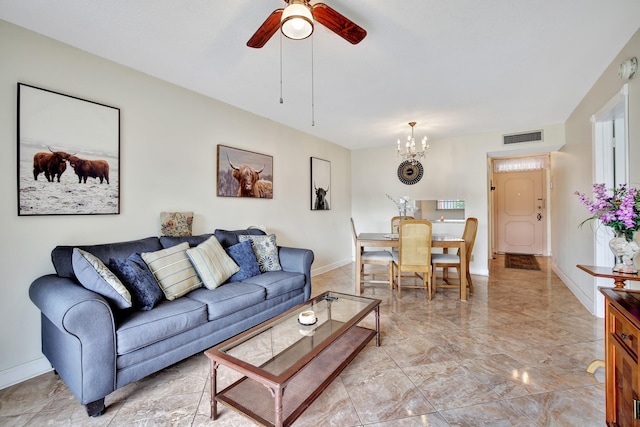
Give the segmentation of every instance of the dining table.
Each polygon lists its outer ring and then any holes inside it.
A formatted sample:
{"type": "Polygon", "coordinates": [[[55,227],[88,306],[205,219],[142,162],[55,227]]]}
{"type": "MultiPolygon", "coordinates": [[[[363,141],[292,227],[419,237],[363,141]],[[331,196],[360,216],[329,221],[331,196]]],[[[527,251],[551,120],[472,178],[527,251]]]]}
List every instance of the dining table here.
{"type": "MultiPolygon", "coordinates": [[[[361,252],[366,247],[374,247],[399,248],[399,239],[397,234],[364,232],[358,234],[356,244],[356,256],[355,281],[356,291],[359,295],[363,293],[363,287],[361,281],[361,270],[359,267],[361,264],[361,252]]],[[[459,250],[460,260],[466,260],[466,246],[463,238],[447,234],[433,234],[431,244],[432,248],[442,248],[445,253],[451,248],[459,250]]],[[[461,262],[460,273],[460,279],[461,283],[460,290],[460,300],[467,301],[467,278],[466,271],[467,267],[465,262],[461,262]]]]}

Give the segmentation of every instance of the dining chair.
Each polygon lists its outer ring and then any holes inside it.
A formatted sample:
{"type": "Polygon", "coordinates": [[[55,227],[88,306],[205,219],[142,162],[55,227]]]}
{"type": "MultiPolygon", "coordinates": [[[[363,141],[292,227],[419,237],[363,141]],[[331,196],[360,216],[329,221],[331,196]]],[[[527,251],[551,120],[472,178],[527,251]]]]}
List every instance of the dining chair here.
{"type": "MultiPolygon", "coordinates": [[[[461,262],[459,252],[455,254],[442,253],[444,254],[432,254],[432,264],[434,272],[434,291],[437,291],[437,288],[460,288],[461,284],[461,262]],[[448,276],[448,268],[456,268],[458,276],[458,283],[452,283],[448,276]],[[436,274],[437,268],[443,268],[442,283],[438,284],[436,274]]],[[[478,222],[477,218],[468,218],[466,221],[463,236],[465,242],[466,258],[464,261],[466,264],[466,274],[467,284],[470,294],[473,294],[473,284],[469,270],[469,266],[477,232],[478,222]]]]}
{"type": "MultiPolygon", "coordinates": [[[[355,267],[360,269],[361,284],[369,283],[374,284],[388,284],[391,290],[393,287],[393,277],[392,273],[393,269],[392,260],[392,256],[390,252],[385,250],[366,251],[357,244],[357,234],[353,218],[350,218],[352,235],[356,251],[361,250],[361,261],[360,265],[355,267]],[[374,265],[382,265],[387,267],[386,280],[382,280],[379,276],[386,276],[383,273],[374,271],[375,272],[365,273],[365,264],[374,265]]],[[[359,284],[355,284],[357,289],[359,284]]]]}
{"type": "Polygon", "coordinates": [[[399,224],[401,220],[410,219],[416,219],[412,216],[393,216],[391,220],[391,233],[394,234],[398,234],[399,224]]]}
{"type": "Polygon", "coordinates": [[[432,224],[429,220],[414,220],[409,219],[401,222],[399,226],[399,241],[398,252],[393,254],[393,276],[397,286],[397,295],[400,300],[402,288],[415,288],[426,289],[430,300],[431,296],[432,277],[431,258],[432,224]],[[409,279],[413,277],[414,285],[403,285],[402,279],[409,279]],[[413,273],[412,276],[403,275],[403,273],[413,273]],[[416,280],[417,278],[421,283],[417,285],[416,280]]]}

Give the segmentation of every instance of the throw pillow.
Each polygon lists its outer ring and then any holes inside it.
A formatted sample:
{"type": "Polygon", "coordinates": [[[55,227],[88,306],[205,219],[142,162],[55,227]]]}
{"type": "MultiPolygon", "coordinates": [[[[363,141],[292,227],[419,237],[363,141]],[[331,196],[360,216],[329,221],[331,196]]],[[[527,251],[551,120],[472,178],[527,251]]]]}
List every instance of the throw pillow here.
{"type": "Polygon", "coordinates": [[[250,241],[261,272],[278,271],[282,270],[279,260],[278,250],[276,241],[276,237],[273,233],[269,235],[240,235],[238,237],[241,242],[248,240],[250,241]]]}
{"type": "Polygon", "coordinates": [[[188,242],[183,243],[166,249],[153,252],[145,252],[140,255],[158,282],[165,296],[169,300],[173,300],[182,296],[193,290],[201,287],[202,283],[188,257],[185,251],[190,248],[188,242]]]}
{"type": "Polygon", "coordinates": [[[219,243],[214,235],[194,248],[186,250],[187,255],[191,261],[204,285],[209,289],[213,290],[224,282],[240,269],[236,263],[232,260],[219,243]]]}
{"type": "Polygon", "coordinates": [[[127,259],[111,258],[109,264],[110,269],[115,273],[129,291],[132,298],[133,306],[141,310],[146,311],[150,310],[160,301],[165,297],[155,278],[148,269],[146,264],[139,254],[133,253],[127,259]]]}
{"type": "Polygon", "coordinates": [[[257,260],[250,241],[246,240],[245,241],[238,243],[227,248],[226,251],[228,254],[239,267],[239,271],[229,278],[228,282],[238,282],[257,275],[261,273],[257,260]]]}
{"type": "Polygon", "coordinates": [[[191,236],[192,234],[193,212],[161,212],[160,216],[161,228],[161,234],[164,236],[191,236]]]}
{"type": "Polygon", "coordinates": [[[74,247],[72,255],[72,262],[74,273],[78,280],[82,286],[99,294],[106,298],[110,303],[114,304],[117,308],[124,309],[132,307],[132,301],[130,293],[117,277],[106,267],[102,261],[90,253],[74,247]]]}
{"type": "Polygon", "coordinates": [[[214,234],[223,247],[226,248],[238,243],[239,243],[239,235],[266,235],[266,233],[259,229],[255,229],[227,230],[215,229],[214,234]]]}

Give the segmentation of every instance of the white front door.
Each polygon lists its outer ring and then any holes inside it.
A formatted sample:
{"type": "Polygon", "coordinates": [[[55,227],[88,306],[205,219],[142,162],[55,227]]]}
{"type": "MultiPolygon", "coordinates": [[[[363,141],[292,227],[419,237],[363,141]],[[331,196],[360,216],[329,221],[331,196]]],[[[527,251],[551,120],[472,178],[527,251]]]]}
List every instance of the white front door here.
{"type": "Polygon", "coordinates": [[[545,255],[544,249],[546,244],[546,197],[544,181],[544,170],[534,170],[536,171],[518,172],[494,173],[494,179],[496,195],[496,251],[500,253],[516,253],[545,255]]]}

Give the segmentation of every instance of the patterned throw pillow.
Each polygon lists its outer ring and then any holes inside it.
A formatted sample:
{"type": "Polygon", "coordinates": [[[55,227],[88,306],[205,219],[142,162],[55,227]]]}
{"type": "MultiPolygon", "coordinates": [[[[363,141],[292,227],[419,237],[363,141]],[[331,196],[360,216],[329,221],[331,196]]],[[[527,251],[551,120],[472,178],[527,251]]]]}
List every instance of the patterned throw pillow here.
{"type": "Polygon", "coordinates": [[[276,237],[273,233],[269,235],[242,235],[238,236],[240,242],[248,240],[251,241],[253,251],[254,251],[261,272],[278,271],[282,270],[279,260],[278,247],[277,249],[276,237]]]}
{"type": "Polygon", "coordinates": [[[239,271],[229,278],[228,283],[237,282],[261,274],[261,272],[257,260],[250,241],[246,240],[226,248],[226,251],[229,255],[240,268],[239,271]]]}
{"type": "Polygon", "coordinates": [[[187,255],[191,261],[204,285],[209,289],[213,290],[224,282],[240,269],[238,265],[229,256],[222,247],[214,235],[194,248],[186,250],[187,255]]]}
{"type": "Polygon", "coordinates": [[[156,304],[164,298],[164,294],[158,283],[138,253],[133,253],[126,259],[114,258],[110,258],[109,267],[122,282],[131,294],[133,306],[143,311],[151,310],[156,304]]]}
{"type": "Polygon", "coordinates": [[[173,300],[182,296],[195,289],[202,287],[202,283],[186,253],[189,248],[189,243],[185,242],[184,243],[165,249],[153,252],[146,252],[141,254],[141,256],[158,282],[167,299],[173,300]]]}
{"type": "Polygon", "coordinates": [[[161,212],[160,216],[161,228],[161,236],[191,236],[192,234],[193,212],[161,212]]]}
{"type": "Polygon", "coordinates": [[[74,247],[72,254],[72,262],[74,273],[78,280],[82,286],[99,294],[106,298],[109,302],[113,303],[117,308],[124,309],[132,307],[132,299],[130,293],[117,277],[104,265],[102,261],[90,253],[74,247]]]}

